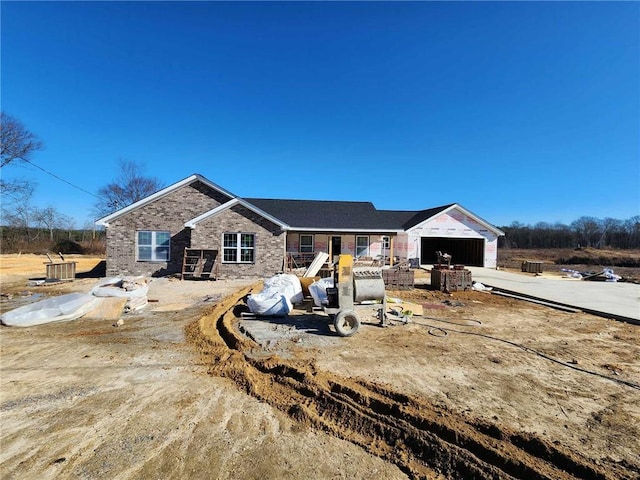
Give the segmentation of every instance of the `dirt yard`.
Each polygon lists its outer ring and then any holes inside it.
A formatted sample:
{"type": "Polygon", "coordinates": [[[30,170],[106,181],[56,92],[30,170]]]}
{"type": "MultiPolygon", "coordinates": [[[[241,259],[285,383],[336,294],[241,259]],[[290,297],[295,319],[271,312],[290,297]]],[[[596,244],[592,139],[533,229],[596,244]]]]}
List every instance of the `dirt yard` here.
{"type": "MultiPolygon", "coordinates": [[[[252,281],[183,281],[164,278],[149,282],[149,304],[143,311],[124,315],[120,326],[111,319],[84,319],[29,328],[0,327],[1,479],[56,478],[377,479],[411,478],[640,479],[640,332],[639,327],[581,313],[569,313],[484,292],[460,292],[449,295],[422,287],[388,294],[424,305],[424,315],[382,329],[377,323],[372,306],[360,307],[364,323],[353,338],[337,337],[322,314],[302,305],[285,319],[240,320],[234,315],[246,294],[260,286],[252,281]],[[240,332],[239,325],[257,321],[256,327],[282,332],[279,341],[260,344],[240,332]]],[[[89,275],[69,283],[29,288],[28,280],[45,274],[41,257],[2,255],[0,265],[4,311],[28,302],[34,295],[51,296],[72,291],[89,291],[99,280],[89,275]]],[[[96,272],[100,259],[79,258],[77,272],[96,272]]],[[[428,273],[416,270],[422,281],[428,273]]]]}
{"type": "Polygon", "coordinates": [[[499,267],[507,270],[520,271],[523,260],[534,260],[544,262],[543,269],[547,274],[564,275],[562,269],[569,269],[581,272],[599,272],[606,268],[611,269],[618,275],[623,277],[624,281],[632,283],[640,283],[640,250],[613,250],[590,248],[576,249],[511,249],[499,248],[498,253],[498,263],[499,267]]]}

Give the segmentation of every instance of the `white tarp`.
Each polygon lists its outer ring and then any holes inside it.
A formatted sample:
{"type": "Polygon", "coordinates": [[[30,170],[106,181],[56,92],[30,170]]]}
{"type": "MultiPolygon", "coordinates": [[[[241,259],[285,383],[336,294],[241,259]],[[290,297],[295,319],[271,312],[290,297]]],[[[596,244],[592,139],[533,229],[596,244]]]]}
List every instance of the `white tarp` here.
{"type": "Polygon", "coordinates": [[[4,325],[11,326],[28,327],[53,322],[74,320],[84,315],[93,309],[98,299],[92,295],[80,293],[71,293],[50,298],[12,310],[3,314],[0,319],[4,325]]]}
{"type": "Polygon", "coordinates": [[[315,306],[320,307],[327,303],[328,299],[326,289],[334,286],[334,281],[332,277],[327,277],[316,281],[309,285],[309,292],[312,297],[314,301],[315,306]]]}
{"type": "Polygon", "coordinates": [[[91,294],[98,297],[125,297],[129,298],[146,296],[148,292],[148,287],[145,281],[140,277],[112,277],[101,280],[91,291],[91,294]]]}
{"type": "Polygon", "coordinates": [[[292,274],[278,274],[266,280],[265,279],[263,291],[274,290],[285,295],[292,304],[297,304],[303,301],[303,295],[301,283],[299,278],[292,274]]]}
{"type": "Polygon", "coordinates": [[[263,290],[262,292],[250,295],[247,299],[247,304],[251,312],[256,315],[271,316],[286,316],[292,311],[293,307],[291,303],[285,295],[274,290],[266,291],[263,290]]]}
{"type": "Polygon", "coordinates": [[[263,290],[259,293],[250,295],[247,299],[247,304],[251,312],[257,315],[283,316],[289,314],[293,308],[293,304],[300,303],[303,299],[302,287],[298,277],[291,274],[279,274],[265,280],[263,290]]]}
{"type": "Polygon", "coordinates": [[[97,297],[123,297],[127,298],[127,302],[125,306],[125,310],[130,311],[136,311],[145,307],[148,303],[147,295],[148,291],[147,280],[143,277],[112,277],[101,280],[91,291],[91,294],[97,297]]]}
{"type": "Polygon", "coordinates": [[[0,319],[3,324],[9,326],[33,326],[53,322],[74,320],[81,317],[96,307],[99,302],[99,297],[118,297],[127,299],[125,311],[136,311],[146,306],[148,302],[147,296],[148,290],[147,280],[143,277],[112,277],[100,280],[96,286],[87,294],[83,293],[74,293],[53,297],[12,310],[3,314],[0,319]]]}

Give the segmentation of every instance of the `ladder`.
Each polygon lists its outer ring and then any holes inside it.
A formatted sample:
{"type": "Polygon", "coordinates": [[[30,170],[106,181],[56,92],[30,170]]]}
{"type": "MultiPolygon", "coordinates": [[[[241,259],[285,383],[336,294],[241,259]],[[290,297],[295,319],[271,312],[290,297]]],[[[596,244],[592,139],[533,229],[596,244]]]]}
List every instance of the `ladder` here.
{"type": "Polygon", "coordinates": [[[218,270],[218,251],[210,249],[203,249],[185,248],[182,267],[181,276],[183,280],[187,277],[194,278],[206,278],[213,279],[217,278],[218,270]]]}

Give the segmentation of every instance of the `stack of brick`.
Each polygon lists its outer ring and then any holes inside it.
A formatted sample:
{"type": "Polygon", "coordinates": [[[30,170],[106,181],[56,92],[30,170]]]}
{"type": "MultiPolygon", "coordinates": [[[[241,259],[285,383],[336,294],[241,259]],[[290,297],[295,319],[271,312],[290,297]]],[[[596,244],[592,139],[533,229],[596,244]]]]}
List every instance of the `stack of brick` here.
{"type": "Polygon", "coordinates": [[[540,261],[534,261],[524,260],[521,267],[522,272],[535,273],[542,273],[543,269],[543,266],[544,262],[540,261]]]}
{"type": "Polygon", "coordinates": [[[407,269],[383,269],[382,271],[385,288],[391,290],[408,290],[414,288],[414,271],[407,269]]]}
{"type": "Polygon", "coordinates": [[[456,265],[453,269],[449,268],[433,268],[431,271],[431,285],[433,289],[447,292],[464,291],[472,288],[472,280],[471,271],[468,270],[461,266],[456,265]]]}

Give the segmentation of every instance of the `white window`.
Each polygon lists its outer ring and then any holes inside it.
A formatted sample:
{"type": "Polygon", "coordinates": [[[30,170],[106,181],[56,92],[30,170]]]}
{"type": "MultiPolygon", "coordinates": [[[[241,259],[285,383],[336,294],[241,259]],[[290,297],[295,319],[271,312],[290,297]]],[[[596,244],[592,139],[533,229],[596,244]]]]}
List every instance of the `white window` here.
{"type": "Polygon", "coordinates": [[[166,231],[137,231],[137,260],[139,261],[160,262],[169,261],[170,257],[170,232],[166,231]]]}
{"type": "Polygon", "coordinates": [[[382,248],[385,250],[389,250],[390,248],[390,237],[388,236],[383,236],[382,239],[382,248]]]}
{"type": "Polygon", "coordinates": [[[356,249],[355,256],[357,257],[368,256],[369,248],[369,236],[356,236],[356,249]]]}
{"type": "Polygon", "coordinates": [[[223,263],[254,263],[255,254],[255,234],[247,233],[224,233],[223,244],[223,263]]]}
{"type": "Polygon", "coordinates": [[[313,235],[300,235],[300,239],[299,250],[301,252],[314,252],[313,235]]]}

